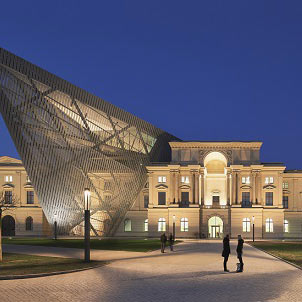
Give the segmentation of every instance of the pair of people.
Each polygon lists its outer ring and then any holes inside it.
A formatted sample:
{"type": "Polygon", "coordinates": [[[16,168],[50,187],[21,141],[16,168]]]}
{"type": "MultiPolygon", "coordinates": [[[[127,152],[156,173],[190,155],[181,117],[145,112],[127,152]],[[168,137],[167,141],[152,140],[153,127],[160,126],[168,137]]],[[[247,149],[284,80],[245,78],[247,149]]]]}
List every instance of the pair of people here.
{"type": "MultiPolygon", "coordinates": [[[[160,238],[161,242],[161,252],[164,253],[165,249],[166,243],[168,240],[167,236],[163,233],[160,238]]],[[[170,250],[173,251],[174,240],[174,236],[171,234],[170,233],[169,240],[170,246],[170,250]]]]}
{"type": "MultiPolygon", "coordinates": [[[[229,270],[227,268],[227,264],[230,253],[230,243],[229,235],[226,235],[224,239],[223,240],[223,246],[222,257],[224,257],[224,264],[223,262],[225,272],[229,272],[229,270]]],[[[236,251],[237,253],[237,257],[240,263],[239,268],[238,266],[237,272],[243,272],[243,268],[244,264],[242,260],[243,249],[243,245],[244,241],[241,236],[242,235],[238,235],[238,242],[236,251]]]]}

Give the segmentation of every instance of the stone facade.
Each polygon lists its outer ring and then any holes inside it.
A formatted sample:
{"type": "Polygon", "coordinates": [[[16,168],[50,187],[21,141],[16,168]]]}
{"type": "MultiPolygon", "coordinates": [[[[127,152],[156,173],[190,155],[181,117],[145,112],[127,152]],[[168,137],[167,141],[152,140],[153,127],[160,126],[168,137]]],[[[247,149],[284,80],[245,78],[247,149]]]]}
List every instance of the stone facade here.
{"type": "MultiPolygon", "coordinates": [[[[126,219],[131,220],[132,226],[131,233],[136,236],[158,237],[161,232],[175,233],[176,237],[199,237],[197,238],[221,237],[227,233],[234,237],[241,233],[245,238],[252,238],[254,225],[254,238],[301,238],[302,234],[302,171],[288,171],[283,163],[260,163],[260,154],[261,142],[171,142],[172,159],[170,163],[155,163],[147,167],[148,173],[148,183],[144,192],[136,202],[132,210],[128,212],[126,219]],[[148,208],[144,208],[144,194],[149,194],[148,208]]],[[[130,235],[129,231],[125,232],[121,223],[117,235],[121,236],[130,235]]]]}
{"type": "Polygon", "coordinates": [[[5,203],[5,209],[2,215],[2,234],[5,236],[46,236],[51,234],[51,229],[45,217],[42,209],[39,203],[38,198],[29,179],[21,161],[7,156],[2,156],[0,159],[0,193],[3,200],[4,197],[5,203]]]}

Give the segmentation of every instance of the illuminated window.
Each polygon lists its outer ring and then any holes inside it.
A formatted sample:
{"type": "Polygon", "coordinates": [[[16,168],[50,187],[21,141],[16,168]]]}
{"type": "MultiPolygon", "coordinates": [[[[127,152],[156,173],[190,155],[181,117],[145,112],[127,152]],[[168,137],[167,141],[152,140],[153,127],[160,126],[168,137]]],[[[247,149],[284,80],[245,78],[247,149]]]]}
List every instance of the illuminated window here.
{"type": "Polygon", "coordinates": [[[283,182],[283,186],[282,184],[283,189],[288,189],[288,182],[283,182]]]}
{"type": "Polygon", "coordinates": [[[26,231],[32,231],[33,229],[33,218],[29,216],[28,218],[27,216],[25,223],[26,227],[26,231]]]}
{"type": "Polygon", "coordinates": [[[5,182],[7,183],[11,183],[13,181],[13,177],[10,175],[6,176],[5,177],[5,182]]]}
{"type": "Polygon", "coordinates": [[[272,177],[265,177],[265,184],[273,184],[274,182],[274,178],[272,177]]]}
{"type": "Polygon", "coordinates": [[[189,184],[189,176],[182,176],[181,179],[181,183],[184,183],[189,184]]]}
{"type": "Polygon", "coordinates": [[[158,183],[166,183],[166,176],[158,176],[158,183]]]}
{"type": "Polygon", "coordinates": [[[161,232],[165,232],[166,230],[166,222],[165,218],[159,218],[158,223],[158,231],[161,232]]]}
{"type": "Polygon", "coordinates": [[[131,220],[129,219],[125,219],[124,224],[124,231],[127,232],[131,232],[131,220]]]}
{"type": "Polygon", "coordinates": [[[265,226],[266,232],[273,232],[273,220],[271,218],[267,218],[266,220],[266,224],[265,226]]]}
{"type": "Polygon", "coordinates": [[[284,232],[288,233],[289,231],[289,225],[288,220],[284,220],[284,232]]]}
{"type": "Polygon", "coordinates": [[[250,177],[242,177],[242,184],[250,184],[250,177]]]}
{"type": "Polygon", "coordinates": [[[147,232],[148,230],[148,219],[145,219],[144,224],[144,231],[147,232]]]}
{"type": "Polygon", "coordinates": [[[251,228],[251,223],[249,218],[244,218],[243,221],[243,232],[250,232],[251,228]]]}
{"type": "Polygon", "coordinates": [[[181,231],[184,232],[188,232],[188,218],[181,218],[181,231]]]}

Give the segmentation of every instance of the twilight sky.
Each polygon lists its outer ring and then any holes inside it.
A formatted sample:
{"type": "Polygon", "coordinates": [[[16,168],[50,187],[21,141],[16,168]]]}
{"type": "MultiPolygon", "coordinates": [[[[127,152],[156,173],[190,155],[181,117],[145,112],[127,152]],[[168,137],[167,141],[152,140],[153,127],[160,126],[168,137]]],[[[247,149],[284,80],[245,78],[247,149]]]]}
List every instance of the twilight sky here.
{"type": "MultiPolygon", "coordinates": [[[[1,3],[0,33],[0,46],[118,106],[185,140],[259,140],[264,141],[261,160],[265,162],[284,162],[289,169],[302,169],[302,135],[301,131],[302,95],[302,2],[293,0],[211,1],[144,0],[106,1],[16,1],[12,0],[1,3]]],[[[0,115],[0,155],[18,156],[5,125],[0,115]]]]}

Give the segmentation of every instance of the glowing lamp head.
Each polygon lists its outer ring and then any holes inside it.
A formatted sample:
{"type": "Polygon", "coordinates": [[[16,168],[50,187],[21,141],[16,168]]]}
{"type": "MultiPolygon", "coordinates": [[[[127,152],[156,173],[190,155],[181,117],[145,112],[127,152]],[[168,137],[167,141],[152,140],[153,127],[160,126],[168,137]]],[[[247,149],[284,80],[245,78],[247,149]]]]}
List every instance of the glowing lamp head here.
{"type": "Polygon", "coordinates": [[[84,209],[86,210],[90,210],[90,190],[89,188],[85,188],[84,191],[84,209]]]}
{"type": "Polygon", "coordinates": [[[254,224],[255,218],[255,216],[252,216],[252,221],[254,224]]]}
{"type": "Polygon", "coordinates": [[[176,219],[175,215],[173,215],[173,223],[175,223],[175,219],[176,219]]]}

